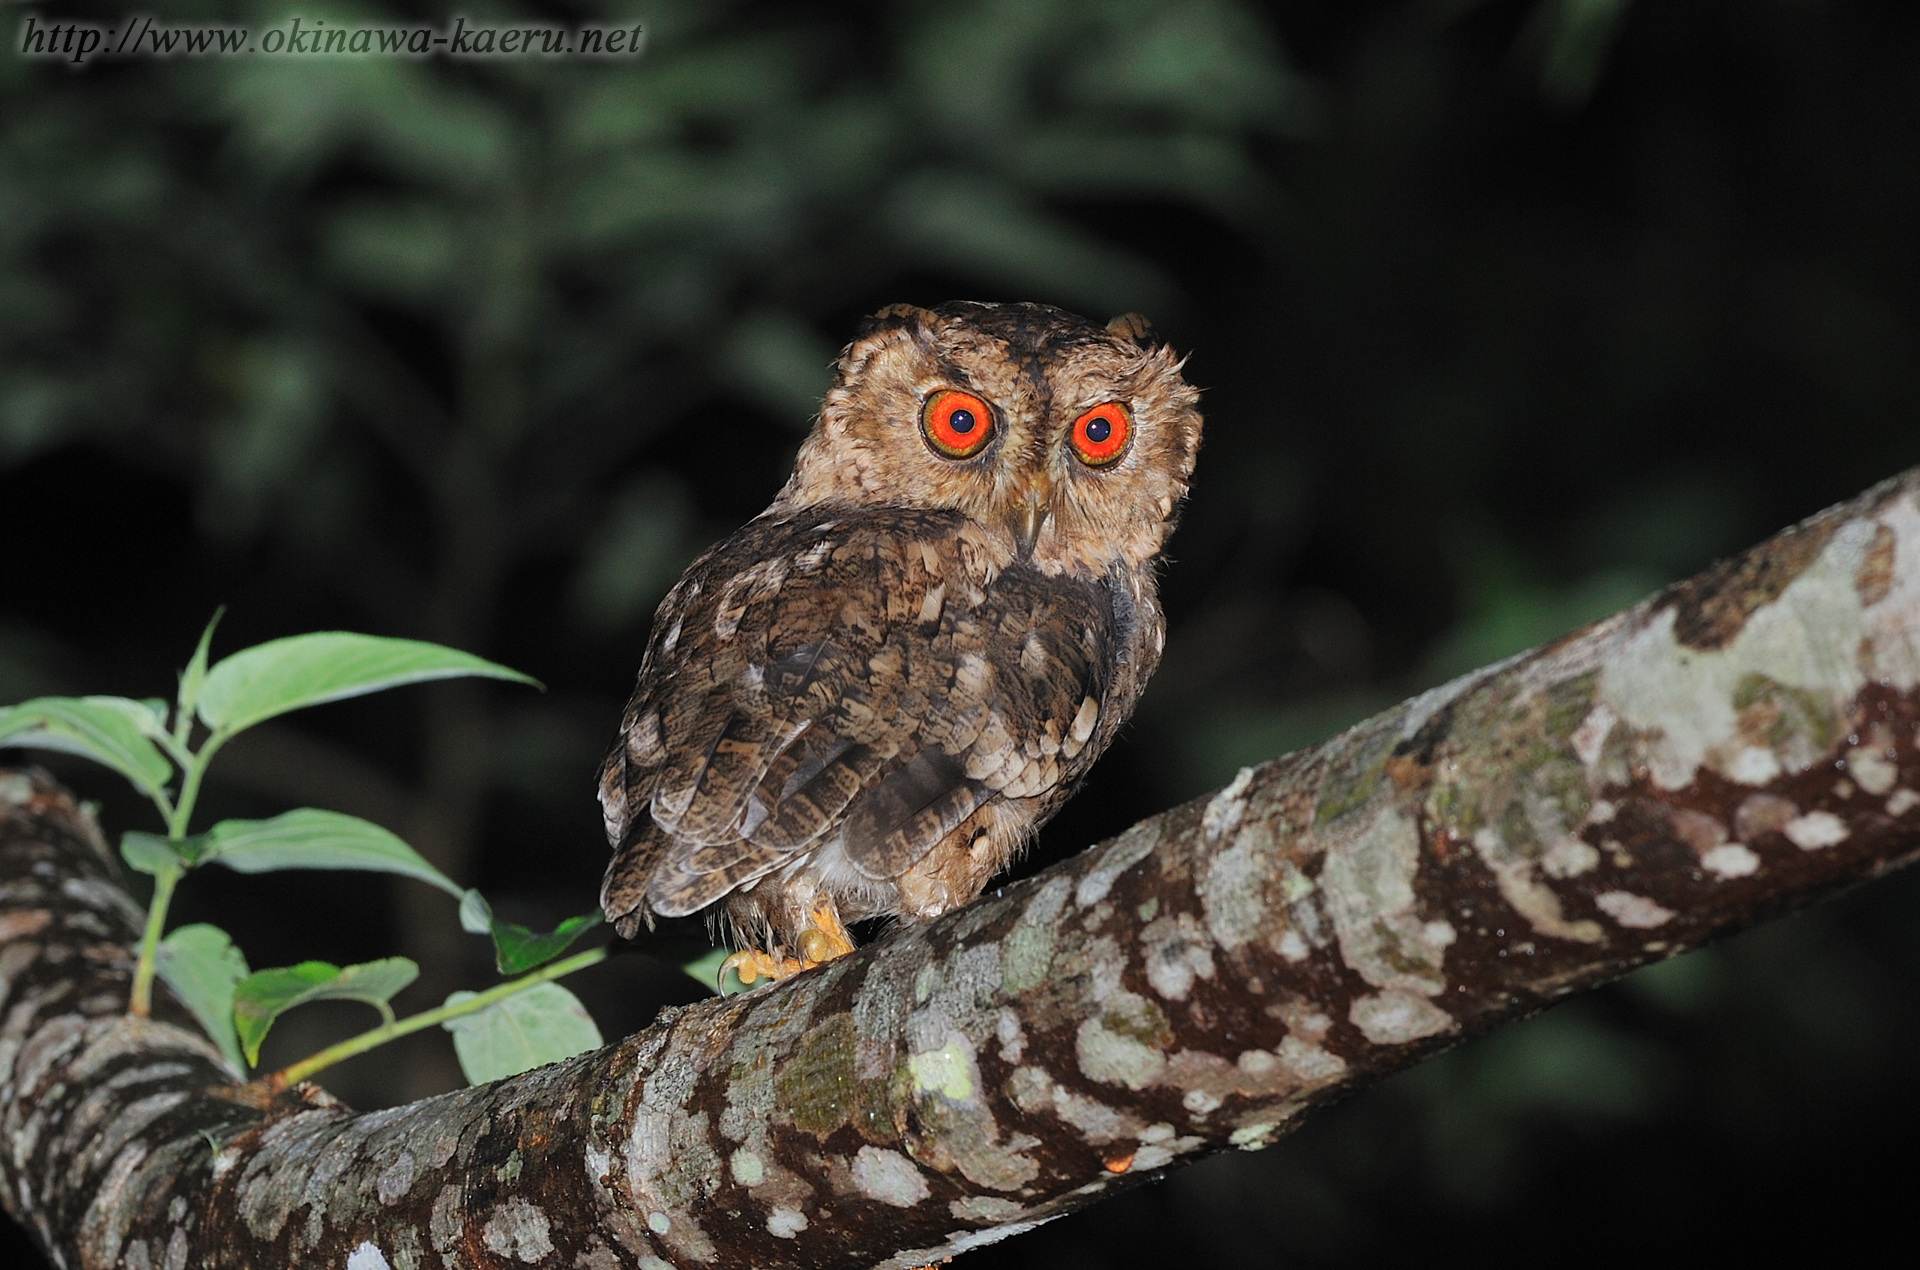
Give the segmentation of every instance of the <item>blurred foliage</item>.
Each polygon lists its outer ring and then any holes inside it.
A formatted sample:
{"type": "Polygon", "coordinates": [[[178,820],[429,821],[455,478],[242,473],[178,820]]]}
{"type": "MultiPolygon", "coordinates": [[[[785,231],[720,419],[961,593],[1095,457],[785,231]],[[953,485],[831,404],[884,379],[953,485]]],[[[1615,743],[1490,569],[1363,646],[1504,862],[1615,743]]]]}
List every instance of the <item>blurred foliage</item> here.
{"type": "MultiPolygon", "coordinates": [[[[451,643],[526,669],[555,690],[535,705],[456,685],[392,705],[343,703],[232,751],[208,810],[243,817],[310,802],[376,819],[534,928],[579,910],[604,860],[591,776],[632,678],[651,608],[691,554],[765,506],[857,316],[893,300],[1022,299],[1152,315],[1207,390],[1208,439],[1167,579],[1168,655],[1133,726],[1039,843],[1040,863],[1439,681],[1567,630],[1918,461],[1920,11],[1900,0],[1162,0],[942,0],[856,4],[639,2],[468,8],[470,18],[644,19],[649,47],[635,62],[239,59],[57,66],[0,56],[0,483],[25,553],[0,613],[0,684],[9,699],[63,691],[163,692],[208,609],[228,601],[234,644],[331,625],[451,643]]],[[[1652,971],[1414,1070],[1261,1155],[1233,1155],[971,1258],[986,1264],[1364,1264],[1498,1239],[1579,1264],[1793,1250],[1845,1256],[1880,1196],[1897,1213],[1911,1176],[1865,1166],[1920,1118],[1901,1071],[1920,1017],[1914,883],[1902,880],[1652,971]]],[[[403,889],[363,926],[337,921],[344,894],[241,878],[181,914],[226,922],[239,895],[276,918],[233,933],[255,961],[414,956],[429,1003],[450,988],[461,946],[443,914],[403,889]]],[[[584,974],[580,992],[612,1036],[698,989],[660,961],[635,955],[584,974]]],[[[364,1105],[457,1082],[420,1054],[407,1065],[343,1066],[333,1087],[364,1105]]],[[[268,1038],[293,1057],[351,1027],[319,1007],[268,1038]]],[[[157,14],[266,23],[287,6],[174,1],[157,14]]],[[[329,19],[443,20],[399,1],[300,11],[329,19]]],[[[649,945],[679,956],[704,938],[691,929],[649,945]]],[[[110,799],[111,827],[143,827],[110,799]]]]}

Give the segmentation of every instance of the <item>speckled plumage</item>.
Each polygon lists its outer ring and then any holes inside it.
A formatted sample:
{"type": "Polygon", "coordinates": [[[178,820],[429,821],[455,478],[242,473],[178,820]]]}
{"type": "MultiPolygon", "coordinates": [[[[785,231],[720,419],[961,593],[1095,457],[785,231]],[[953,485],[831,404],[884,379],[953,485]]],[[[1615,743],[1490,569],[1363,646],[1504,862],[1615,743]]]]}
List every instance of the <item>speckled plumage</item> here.
{"type": "Polygon", "coordinates": [[[790,956],[823,898],[847,923],[871,916],[927,918],[975,897],[1069,795],[1130,713],[1160,654],[1164,632],[1153,571],[1184,494],[1202,429],[1195,391],[1180,378],[1178,359],[1132,315],[1102,326],[1043,305],[951,303],[933,311],[894,305],[869,320],[847,350],[790,480],[766,512],[695,561],[661,606],[619,738],[602,768],[601,797],[614,856],[603,883],[602,906],[621,931],[724,903],[736,941],[790,956]],[[976,394],[992,411],[991,441],[970,459],[939,453],[923,433],[922,405],[946,388],[976,394]],[[1065,439],[1076,416],[1109,401],[1131,410],[1132,439],[1120,458],[1099,469],[1080,461],[1065,439]]]}

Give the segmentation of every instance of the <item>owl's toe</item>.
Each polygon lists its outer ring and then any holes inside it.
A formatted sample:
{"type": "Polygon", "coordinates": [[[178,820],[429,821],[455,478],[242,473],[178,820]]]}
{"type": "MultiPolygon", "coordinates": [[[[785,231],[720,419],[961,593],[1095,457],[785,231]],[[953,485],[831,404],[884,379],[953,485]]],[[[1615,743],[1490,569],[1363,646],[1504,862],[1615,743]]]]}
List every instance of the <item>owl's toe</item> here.
{"type": "Polygon", "coordinates": [[[800,934],[798,942],[803,956],[810,967],[853,952],[854,945],[837,912],[837,907],[831,897],[823,894],[816,899],[809,913],[811,925],[800,934]]]}
{"type": "Polygon", "coordinates": [[[722,986],[729,972],[735,974],[743,986],[750,986],[761,979],[776,981],[789,977],[815,964],[789,958],[781,958],[757,949],[742,949],[722,961],[716,979],[722,986]]]}

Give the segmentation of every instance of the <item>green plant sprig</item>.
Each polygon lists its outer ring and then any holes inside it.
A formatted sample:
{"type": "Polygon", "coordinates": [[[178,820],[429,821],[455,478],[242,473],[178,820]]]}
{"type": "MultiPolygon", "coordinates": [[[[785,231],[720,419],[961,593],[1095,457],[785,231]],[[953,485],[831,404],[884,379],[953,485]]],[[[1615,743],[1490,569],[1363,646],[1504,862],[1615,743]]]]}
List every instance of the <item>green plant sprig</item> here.
{"type": "Polygon", "coordinates": [[[297,1062],[256,1080],[256,1085],[272,1095],[335,1064],[405,1035],[479,1013],[535,986],[552,981],[606,960],[607,950],[604,945],[549,964],[519,978],[507,981],[480,993],[455,993],[445,1005],[396,1020],[390,1017],[382,1025],[325,1048],[297,1062]]]}
{"type": "Polygon", "coordinates": [[[148,1015],[155,975],[165,979],[238,1071],[250,1069],[268,1030],[284,1011],[320,998],[360,1000],[379,1009],[383,1024],[263,1079],[277,1088],[399,1036],[437,1024],[449,1027],[469,1080],[491,1079],[598,1046],[600,1035],[578,1000],[550,981],[604,959],[604,947],[552,961],[602,918],[598,912],[569,919],[547,934],[497,920],[483,897],[452,882],[392,832],[357,817],[304,807],[267,820],[222,820],[196,836],[187,832],[208,765],[226,743],[253,725],[296,709],[413,683],[458,676],[479,676],[539,685],[519,672],[440,645],[339,632],[293,636],[244,649],[208,667],[209,644],[221,614],[216,612],[182,672],[175,704],[114,697],[41,698],[0,709],[0,745],[31,746],[77,753],[119,771],[158,809],[166,834],[123,834],[120,853],[129,867],[154,877],[154,888],[139,941],[128,1012],[148,1015]],[[532,972],[478,994],[457,993],[439,1008],[397,1020],[389,1000],[418,976],[418,966],[402,957],[340,968],[321,961],[249,973],[245,958],[219,928],[199,923],[165,935],[166,918],[176,887],[189,871],[212,862],[244,873],[294,869],[355,869],[415,877],[458,898],[463,928],[491,936],[500,973],[532,972]],[[197,748],[191,743],[197,723],[207,730],[197,748]],[[168,792],[178,770],[179,794],[168,792]]]}

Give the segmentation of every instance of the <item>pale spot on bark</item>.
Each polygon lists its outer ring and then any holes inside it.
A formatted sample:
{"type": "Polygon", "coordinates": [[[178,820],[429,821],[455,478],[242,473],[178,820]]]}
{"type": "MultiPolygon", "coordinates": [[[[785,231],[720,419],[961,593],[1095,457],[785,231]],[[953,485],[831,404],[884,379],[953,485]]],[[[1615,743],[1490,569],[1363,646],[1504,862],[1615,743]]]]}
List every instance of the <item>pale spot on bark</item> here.
{"type": "Polygon", "coordinates": [[[1619,718],[1610,706],[1602,702],[1593,708],[1574,731],[1569,739],[1576,755],[1584,765],[1591,767],[1601,758],[1606,738],[1619,718]]]}
{"type": "Polygon", "coordinates": [[[1419,841],[1416,823],[1397,809],[1389,806],[1346,833],[1331,837],[1318,883],[1335,928],[1342,956],[1372,986],[1428,993],[1439,991],[1446,943],[1430,943],[1426,926],[1417,915],[1413,881],[1419,866],[1419,841]]]}
{"type": "Polygon", "coordinates": [[[1266,893],[1274,877],[1276,854],[1271,834],[1256,824],[1237,836],[1231,845],[1213,854],[1197,884],[1209,932],[1222,951],[1231,951],[1271,934],[1275,919],[1266,893]]]}
{"type": "Polygon", "coordinates": [[[1154,1003],[1131,992],[1120,991],[1109,1000],[1101,1016],[1084,1021],[1076,1034],[1076,1056],[1081,1071],[1091,1079],[1139,1090],[1153,1083],[1165,1067],[1166,1059],[1154,1041],[1168,1033],[1165,1017],[1154,1003]]]}
{"type": "Polygon", "coordinates": [[[1700,858],[1703,866],[1718,876],[1727,879],[1749,876],[1758,871],[1760,864],[1759,856],[1745,845],[1738,843],[1728,843],[1711,849],[1700,858]]]}
{"type": "Polygon", "coordinates": [[[978,1196],[952,1201],[949,1206],[949,1213],[958,1220],[998,1223],[1015,1220],[1025,1212],[1024,1207],[1016,1202],[996,1197],[978,1196]]]}
{"type": "Polygon", "coordinates": [[[860,1148],[852,1163],[851,1172],[855,1184],[863,1194],[880,1202],[901,1208],[911,1207],[925,1200],[930,1194],[928,1183],[916,1165],[900,1153],[868,1145],[860,1148]]]}
{"type": "Polygon", "coordinates": [[[793,1239],[809,1227],[810,1221],[800,1209],[788,1206],[776,1206],[765,1223],[768,1232],[778,1238],[793,1239]]]}
{"type": "Polygon", "coordinates": [[[399,1155],[376,1179],[376,1193],[382,1205],[391,1205],[405,1197],[414,1181],[416,1170],[416,1163],[412,1152],[403,1148],[399,1155]]]}
{"type": "Polygon", "coordinates": [[[1268,1145],[1279,1126],[1272,1122],[1257,1122],[1237,1129],[1231,1134],[1229,1140],[1232,1145],[1243,1150],[1258,1150],[1268,1145]]]}
{"type": "Polygon", "coordinates": [[[1781,766],[1772,749],[1756,746],[1745,746],[1736,751],[1726,767],[1726,775],[1735,782],[1748,785],[1763,785],[1771,782],[1781,774],[1781,766]]]}
{"type": "Polygon", "coordinates": [[[1846,760],[1849,771],[1860,788],[1873,795],[1883,795],[1892,790],[1898,779],[1898,768],[1878,748],[1862,748],[1850,752],[1846,760]]]}
{"type": "Polygon", "coordinates": [[[1140,940],[1149,983],[1161,997],[1173,1000],[1185,1000],[1196,977],[1210,979],[1215,975],[1215,963],[1206,942],[1205,928],[1191,914],[1183,913],[1153,920],[1141,933],[1140,940]]]}
{"type": "Polygon", "coordinates": [[[1137,1130],[1138,1122],[1131,1114],[1111,1107],[1092,1098],[1058,1086],[1051,1086],[1051,1100],[1054,1113],[1092,1142],[1101,1143],[1132,1135],[1137,1130]]]}
{"type": "Polygon", "coordinates": [[[1472,841],[1475,851],[1493,873],[1501,896],[1539,933],[1578,942],[1599,944],[1605,936],[1598,924],[1588,919],[1569,921],[1565,918],[1558,896],[1535,876],[1532,862],[1508,845],[1504,836],[1489,827],[1475,831],[1472,841]]]}
{"type": "Polygon", "coordinates": [[[996,1014],[996,1035],[1000,1044],[999,1055],[1002,1060],[1011,1065],[1018,1065],[1026,1047],[1026,1037],[1018,1014],[1009,1007],[1002,1007],[996,1014]]]}
{"type": "Polygon", "coordinates": [[[1162,1168],[1201,1144],[1203,1139],[1196,1137],[1180,1137],[1167,1142],[1144,1145],[1138,1149],[1128,1164],[1128,1172],[1138,1171],[1143,1172],[1162,1168]]]}
{"type": "Polygon", "coordinates": [[[1900,817],[1916,805],[1920,805],[1920,794],[1910,789],[1902,788],[1895,791],[1889,798],[1886,804],[1886,811],[1889,816],[1900,817]]]}
{"type": "Polygon", "coordinates": [[[506,1257],[511,1253],[515,1258],[531,1264],[553,1252],[553,1241],[545,1212],[516,1196],[494,1211],[480,1237],[494,1257],[506,1257]]]}
{"type": "Polygon", "coordinates": [[[1243,795],[1253,779],[1253,767],[1242,767],[1230,783],[1214,795],[1203,812],[1202,829],[1208,839],[1217,840],[1233,830],[1243,816],[1246,806],[1243,795]]]}
{"type": "Polygon", "coordinates": [[[1346,1073],[1347,1065],[1343,1059],[1311,1043],[1299,1036],[1289,1035],[1277,1046],[1277,1055],[1280,1061],[1308,1082],[1321,1083],[1341,1077],[1346,1073]]]}
{"type": "Polygon", "coordinates": [[[1235,1065],[1240,1071],[1257,1080],[1264,1078],[1276,1070],[1280,1064],[1277,1056],[1267,1050],[1254,1049],[1241,1052],[1237,1057],[1235,1065]]]}
{"type": "Polygon", "coordinates": [[[1054,878],[1041,888],[1027,906],[1022,920],[1004,942],[1001,963],[1001,980],[1010,992],[1024,992],[1045,983],[1053,955],[1053,924],[1073,889],[1066,879],[1054,878]]]}
{"type": "Polygon", "coordinates": [[[390,1270],[390,1264],[379,1248],[368,1240],[359,1244],[349,1255],[346,1262],[346,1270],[390,1270]]]}
{"type": "Polygon", "coordinates": [[[1349,1011],[1349,1020],[1374,1044],[1401,1044],[1452,1030],[1457,1026],[1453,1017],[1424,997],[1403,990],[1392,989],[1355,1000],[1349,1011]]]}
{"type": "Polygon", "coordinates": [[[1541,858],[1541,867],[1548,876],[1558,879],[1566,879],[1579,876],[1597,867],[1600,859],[1598,850],[1585,841],[1569,836],[1562,836],[1555,840],[1541,858]]]}
{"type": "Polygon", "coordinates": [[[1616,891],[1601,893],[1595,900],[1596,906],[1620,925],[1634,929],[1648,929],[1660,926],[1673,918],[1674,912],[1649,898],[1625,891],[1616,891]]]}
{"type": "Polygon", "coordinates": [[[751,1151],[743,1148],[734,1152],[730,1160],[730,1172],[735,1181],[742,1186],[751,1187],[759,1184],[765,1176],[764,1166],[759,1156],[751,1151]]]}
{"type": "Polygon", "coordinates": [[[1830,847],[1846,840],[1851,834],[1844,821],[1831,813],[1823,811],[1813,811],[1790,821],[1782,829],[1782,833],[1795,845],[1805,851],[1813,851],[1830,847]]]}
{"type": "MultiPolygon", "coordinates": [[[[1735,637],[1721,649],[1684,647],[1675,636],[1677,613],[1668,608],[1625,636],[1604,660],[1598,694],[1635,730],[1652,783],[1664,790],[1678,790],[1691,783],[1711,758],[1731,780],[1747,774],[1739,756],[1750,745],[1740,736],[1738,698],[1742,684],[1759,677],[1788,691],[1803,690],[1817,716],[1809,724],[1836,723],[1840,704],[1852,698],[1867,681],[1858,653],[1864,638],[1893,654],[1912,648],[1911,639],[1886,619],[1865,620],[1853,576],[1877,528],[1868,521],[1852,521],[1837,528],[1816,559],[1772,600],[1750,612],[1735,637]]],[[[1874,666],[1877,675],[1899,689],[1911,686],[1913,666],[1874,666]]]]}
{"type": "MultiPolygon", "coordinates": [[[[954,1234],[943,1252],[943,1257],[954,1256],[1022,1234],[1039,1226],[1059,1214],[1051,1214],[1045,1217],[1027,1221],[1015,1222],[979,1230],[954,1234]]],[[[932,1259],[915,1255],[900,1264],[906,1266],[924,1266],[932,1259]]],[[[892,1267],[899,1257],[881,1264],[885,1267],[892,1267]]]]}
{"type": "Polygon", "coordinates": [[[1088,908],[1104,899],[1118,877],[1151,854],[1160,841],[1159,833],[1147,825],[1135,825],[1102,850],[1095,866],[1082,877],[1075,890],[1075,902],[1081,908],[1088,908]]]}
{"type": "Polygon", "coordinates": [[[916,1094],[935,1093],[956,1102],[963,1102],[972,1098],[974,1091],[972,1065],[959,1040],[953,1040],[941,1049],[909,1056],[909,1069],[916,1094]]]}

